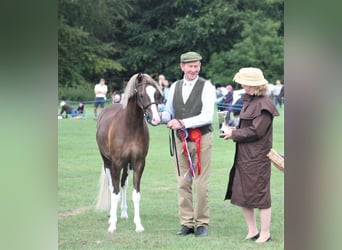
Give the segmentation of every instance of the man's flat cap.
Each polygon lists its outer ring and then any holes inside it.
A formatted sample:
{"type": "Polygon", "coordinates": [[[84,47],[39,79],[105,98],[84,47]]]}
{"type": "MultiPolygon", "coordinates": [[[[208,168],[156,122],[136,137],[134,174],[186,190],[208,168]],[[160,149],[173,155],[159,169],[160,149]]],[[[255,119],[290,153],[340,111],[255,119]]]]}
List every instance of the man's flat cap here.
{"type": "Polygon", "coordinates": [[[196,61],[200,61],[202,58],[200,54],[196,52],[189,52],[182,54],[180,58],[180,62],[182,63],[196,61]]]}

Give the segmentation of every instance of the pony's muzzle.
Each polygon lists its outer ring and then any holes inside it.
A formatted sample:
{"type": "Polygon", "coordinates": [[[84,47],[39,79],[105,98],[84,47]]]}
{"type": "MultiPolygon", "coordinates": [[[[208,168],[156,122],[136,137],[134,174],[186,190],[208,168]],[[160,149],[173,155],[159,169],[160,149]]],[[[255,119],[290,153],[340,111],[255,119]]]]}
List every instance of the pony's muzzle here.
{"type": "Polygon", "coordinates": [[[156,126],[160,124],[161,120],[159,116],[159,115],[150,115],[147,111],[145,114],[145,118],[148,123],[153,126],[156,126]],[[152,116],[152,118],[150,117],[152,116]]]}

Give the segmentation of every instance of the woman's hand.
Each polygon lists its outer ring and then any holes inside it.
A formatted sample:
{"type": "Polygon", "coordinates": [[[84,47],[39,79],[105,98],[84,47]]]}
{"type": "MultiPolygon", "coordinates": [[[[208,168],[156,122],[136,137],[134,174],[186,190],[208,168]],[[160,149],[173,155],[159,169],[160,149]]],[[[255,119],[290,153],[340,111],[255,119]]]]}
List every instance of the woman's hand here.
{"type": "Polygon", "coordinates": [[[222,134],[222,138],[226,140],[231,139],[232,139],[232,131],[235,130],[235,127],[225,126],[227,127],[222,128],[224,129],[221,128],[223,132],[222,134]]]}

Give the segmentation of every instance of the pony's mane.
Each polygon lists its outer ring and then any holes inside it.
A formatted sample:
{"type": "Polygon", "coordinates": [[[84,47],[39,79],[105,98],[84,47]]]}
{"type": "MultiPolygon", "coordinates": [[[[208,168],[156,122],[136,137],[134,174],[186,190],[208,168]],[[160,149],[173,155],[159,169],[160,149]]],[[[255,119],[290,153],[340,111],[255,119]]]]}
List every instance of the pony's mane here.
{"type": "MultiPolygon", "coordinates": [[[[124,91],[123,102],[123,107],[124,109],[127,107],[128,101],[131,97],[135,95],[136,91],[135,92],[137,78],[139,75],[139,73],[138,73],[134,75],[133,75],[127,83],[127,84],[124,91]]],[[[163,93],[161,88],[157,82],[149,75],[144,73],[141,73],[141,77],[146,79],[147,84],[154,86],[161,94],[163,93]]]]}

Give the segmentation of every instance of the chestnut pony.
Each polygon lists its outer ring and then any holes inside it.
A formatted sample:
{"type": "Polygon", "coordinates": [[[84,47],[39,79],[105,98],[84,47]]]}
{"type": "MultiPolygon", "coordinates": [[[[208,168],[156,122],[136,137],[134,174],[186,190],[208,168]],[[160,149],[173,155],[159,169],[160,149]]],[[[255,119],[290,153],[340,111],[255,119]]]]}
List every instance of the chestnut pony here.
{"type": "Polygon", "coordinates": [[[100,179],[100,189],[97,201],[96,208],[100,210],[108,209],[110,202],[110,209],[109,226],[108,231],[112,233],[116,230],[117,216],[117,210],[120,199],[120,185],[122,190],[121,211],[121,218],[128,219],[126,195],[129,171],[133,170],[133,187],[132,198],[134,206],[134,222],[136,225],[136,232],[143,232],[144,228],[141,223],[139,207],[140,207],[140,182],[145,165],[145,159],[148,152],[149,144],[149,133],[146,121],[154,126],[160,124],[160,119],[157,106],[162,96],[162,91],[158,84],[147,74],[140,73],[132,76],[126,86],[122,104],[112,104],[103,109],[98,118],[97,123],[97,128],[96,139],[103,162],[103,167],[100,179]]]}

